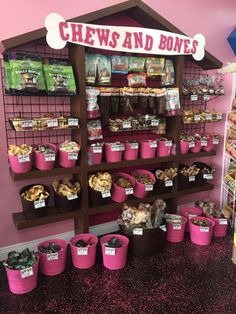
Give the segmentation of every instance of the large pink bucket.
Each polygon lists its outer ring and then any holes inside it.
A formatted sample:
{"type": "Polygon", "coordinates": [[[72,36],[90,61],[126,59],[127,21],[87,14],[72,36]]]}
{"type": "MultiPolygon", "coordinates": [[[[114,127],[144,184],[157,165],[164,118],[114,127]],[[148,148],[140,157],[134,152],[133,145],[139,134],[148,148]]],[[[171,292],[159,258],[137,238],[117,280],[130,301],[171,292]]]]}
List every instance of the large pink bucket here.
{"type": "Polygon", "coordinates": [[[138,198],[143,198],[147,196],[148,192],[154,190],[154,185],[156,181],[154,174],[149,171],[141,169],[137,170],[135,170],[132,174],[133,178],[136,174],[143,174],[147,175],[152,179],[153,183],[153,189],[150,188],[149,190],[148,185],[143,184],[138,181],[134,178],[135,179],[134,196],[138,198]]]}
{"type": "Polygon", "coordinates": [[[140,144],[140,157],[143,159],[154,158],[155,156],[156,148],[157,146],[156,141],[152,140],[148,140],[146,141],[141,141],[140,144]],[[152,145],[156,147],[151,147],[152,145]]]}
{"type": "Polygon", "coordinates": [[[158,144],[156,153],[157,157],[161,157],[170,156],[172,147],[172,145],[170,146],[167,144],[171,141],[158,141],[158,144]]]}
{"type": "Polygon", "coordinates": [[[24,271],[18,270],[13,270],[6,267],[5,267],[7,275],[10,291],[15,294],[22,294],[27,293],[31,291],[37,286],[38,272],[39,260],[37,260],[37,261],[32,267],[28,268],[29,271],[27,276],[26,271],[28,270],[22,270],[24,271]],[[26,276],[25,279],[21,277],[26,276]]]}
{"type": "Polygon", "coordinates": [[[223,219],[215,218],[211,217],[211,218],[215,223],[215,225],[213,235],[215,237],[222,237],[226,236],[228,229],[228,221],[227,219],[223,219]]]}
{"type": "Polygon", "coordinates": [[[129,239],[125,236],[116,234],[110,234],[105,236],[104,236],[100,239],[101,247],[102,245],[103,265],[107,268],[112,270],[116,270],[124,268],[127,260],[127,255],[129,239]],[[109,248],[105,247],[105,245],[109,240],[109,239],[113,237],[115,237],[119,239],[122,245],[122,247],[113,249],[114,248],[109,248]]]}
{"type": "Polygon", "coordinates": [[[188,141],[180,140],[180,153],[183,154],[187,154],[189,151],[189,143],[188,141]]]}
{"type": "Polygon", "coordinates": [[[200,152],[201,150],[201,140],[195,140],[195,147],[191,148],[190,149],[191,152],[196,153],[200,152]]]}
{"type": "Polygon", "coordinates": [[[46,246],[50,243],[54,243],[60,246],[61,250],[57,253],[47,254],[48,253],[43,253],[39,251],[38,253],[40,256],[40,269],[43,274],[49,276],[53,276],[61,273],[65,270],[66,262],[67,248],[67,244],[65,240],[61,239],[51,239],[42,242],[38,245],[38,249],[41,246],[46,246]]]}
{"type": "Polygon", "coordinates": [[[122,151],[113,151],[112,149],[112,145],[107,143],[106,145],[105,143],[105,151],[106,161],[109,163],[116,162],[120,162],[122,159],[122,151]]]}
{"type": "Polygon", "coordinates": [[[32,167],[32,162],[33,154],[32,152],[27,156],[18,156],[8,155],[8,157],[12,171],[15,173],[25,173],[30,171],[32,167]],[[29,159],[29,161],[26,160],[29,159]]]}
{"type": "Polygon", "coordinates": [[[191,218],[189,222],[190,224],[190,237],[192,242],[199,245],[209,245],[211,242],[213,234],[215,223],[212,219],[204,217],[196,217],[200,220],[207,220],[212,224],[208,227],[203,227],[193,224],[192,221],[197,218],[191,218]]]}
{"type": "Polygon", "coordinates": [[[74,167],[76,164],[78,159],[79,153],[80,152],[66,152],[59,149],[59,165],[65,168],[67,168],[74,167]]]}
{"type": "Polygon", "coordinates": [[[203,146],[202,149],[203,150],[209,152],[207,151],[212,151],[214,149],[213,138],[214,137],[209,137],[207,140],[207,146],[203,146]]]}
{"type": "Polygon", "coordinates": [[[113,181],[111,195],[111,199],[116,202],[121,203],[127,200],[128,196],[133,194],[135,186],[135,179],[130,175],[129,174],[120,172],[121,173],[117,173],[113,174],[113,181]],[[114,182],[114,177],[116,177],[117,176],[121,176],[128,179],[132,182],[133,186],[133,188],[128,190],[124,188],[119,186],[115,183],[114,182]]]}
{"type": "Polygon", "coordinates": [[[125,143],[124,160],[136,160],[138,157],[139,148],[139,144],[137,143],[125,143]]]}
{"type": "Polygon", "coordinates": [[[202,214],[202,209],[201,209],[197,207],[184,207],[179,209],[179,214],[182,216],[187,218],[186,229],[185,227],[186,232],[189,232],[190,231],[189,224],[189,219],[190,219],[196,216],[201,216],[202,214]]]}
{"type": "Polygon", "coordinates": [[[70,246],[71,250],[72,260],[74,267],[81,269],[86,269],[91,267],[95,264],[96,256],[96,251],[97,247],[98,239],[95,235],[89,234],[79,234],[71,238],[70,242],[70,246]],[[79,247],[75,246],[75,243],[79,240],[83,240],[87,242],[89,241],[90,245],[87,247],[79,247]]]}
{"type": "Polygon", "coordinates": [[[88,164],[91,165],[101,164],[102,162],[102,147],[96,146],[89,146],[88,149],[88,164]]]}
{"type": "Polygon", "coordinates": [[[180,223],[171,223],[167,222],[166,225],[167,232],[166,234],[166,238],[169,242],[178,243],[183,241],[184,239],[185,229],[187,221],[187,218],[183,217],[182,218],[182,222],[180,223]]]}
{"type": "MultiPolygon", "coordinates": [[[[51,160],[53,161],[47,160],[46,162],[45,154],[40,152],[35,151],[35,165],[37,169],[42,170],[49,170],[53,168],[54,167],[55,161],[51,160]]],[[[44,144],[52,147],[57,153],[57,149],[56,145],[52,144],[44,144]]]]}

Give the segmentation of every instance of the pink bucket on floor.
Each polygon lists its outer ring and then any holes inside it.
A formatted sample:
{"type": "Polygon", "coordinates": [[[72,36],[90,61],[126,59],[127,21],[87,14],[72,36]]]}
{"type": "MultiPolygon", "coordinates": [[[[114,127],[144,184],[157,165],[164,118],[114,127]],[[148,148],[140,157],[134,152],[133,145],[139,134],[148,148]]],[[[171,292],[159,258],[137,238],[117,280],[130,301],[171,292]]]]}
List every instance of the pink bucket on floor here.
{"type": "Polygon", "coordinates": [[[200,152],[202,147],[201,146],[201,140],[195,140],[195,147],[191,148],[190,149],[191,152],[196,153],[200,152]]]}
{"type": "Polygon", "coordinates": [[[129,195],[134,193],[132,193],[128,194],[125,188],[119,186],[115,183],[114,182],[114,177],[119,176],[129,179],[132,182],[133,186],[133,192],[135,188],[135,179],[130,175],[126,173],[120,172],[118,173],[114,173],[113,176],[113,181],[111,195],[111,199],[116,202],[121,203],[127,200],[128,196],[129,195]]]}
{"type": "Polygon", "coordinates": [[[183,154],[187,154],[189,151],[189,143],[188,141],[180,140],[180,153],[183,154]]]}
{"type": "Polygon", "coordinates": [[[125,143],[124,160],[136,160],[138,157],[139,147],[139,143],[125,143]]]}
{"type": "Polygon", "coordinates": [[[132,174],[135,180],[134,195],[134,196],[138,198],[142,198],[146,197],[148,193],[148,188],[147,190],[146,185],[141,183],[137,181],[134,176],[138,174],[143,174],[147,175],[152,179],[153,185],[153,191],[154,189],[154,184],[156,183],[156,179],[154,175],[154,174],[147,170],[139,169],[140,170],[135,170],[132,174]]]}
{"type": "Polygon", "coordinates": [[[97,247],[98,239],[95,235],[89,234],[79,234],[71,238],[70,243],[71,252],[72,260],[74,267],[81,269],[86,269],[91,267],[95,264],[96,256],[96,251],[97,247]],[[83,248],[75,246],[75,243],[79,240],[89,241],[90,245],[87,247],[83,248]]]}
{"type": "Polygon", "coordinates": [[[222,219],[211,217],[211,218],[215,223],[215,225],[213,235],[215,237],[222,237],[226,236],[228,229],[228,220],[226,219],[222,219]]]}
{"type": "Polygon", "coordinates": [[[181,242],[184,240],[185,229],[187,221],[187,218],[183,217],[182,218],[182,222],[177,224],[178,223],[171,223],[167,222],[166,225],[167,232],[166,235],[166,239],[170,242],[176,243],[181,242]]]}
{"type": "Polygon", "coordinates": [[[91,165],[101,164],[102,162],[102,146],[89,146],[88,149],[88,164],[91,165]]]}
{"type": "Polygon", "coordinates": [[[66,152],[59,149],[59,165],[65,168],[67,168],[74,167],[76,164],[78,159],[79,153],[80,152],[66,152]]]}
{"type": "Polygon", "coordinates": [[[192,221],[197,218],[191,218],[189,222],[190,226],[190,237],[192,242],[199,245],[209,245],[211,242],[213,234],[215,223],[211,218],[201,217],[196,217],[200,220],[207,220],[212,224],[208,227],[203,227],[193,224],[193,222],[192,221]]]}
{"type": "Polygon", "coordinates": [[[172,145],[167,147],[166,142],[170,142],[168,141],[158,141],[158,144],[156,153],[157,157],[161,157],[170,156],[172,147],[172,145]]]}
{"type": "Polygon", "coordinates": [[[37,261],[32,267],[32,273],[29,277],[22,278],[21,271],[22,270],[14,270],[10,269],[7,267],[5,267],[7,275],[10,291],[15,294],[22,294],[27,293],[33,290],[37,285],[38,273],[39,259],[39,257],[37,261]]]}
{"type": "Polygon", "coordinates": [[[126,236],[115,234],[110,234],[105,236],[104,236],[100,239],[101,247],[102,245],[103,265],[107,268],[112,270],[116,270],[124,268],[127,260],[127,255],[129,240],[126,236]],[[122,245],[122,247],[113,249],[111,248],[106,248],[105,245],[109,240],[109,239],[113,237],[115,237],[119,239],[122,245]]]}
{"type": "Polygon", "coordinates": [[[213,138],[214,137],[209,137],[207,140],[207,146],[203,146],[202,149],[204,151],[208,151],[206,152],[211,151],[214,149],[213,138]]]}
{"type": "Polygon", "coordinates": [[[28,155],[29,157],[25,156],[27,157],[21,156],[23,157],[18,156],[8,155],[8,157],[12,171],[15,173],[25,173],[30,171],[32,167],[33,152],[32,152],[28,155]],[[24,162],[25,158],[29,158],[29,161],[25,161],[24,162]]]}
{"type": "Polygon", "coordinates": [[[196,216],[201,216],[202,214],[202,209],[198,207],[183,207],[179,209],[179,214],[182,216],[187,218],[186,229],[185,227],[186,232],[188,232],[190,231],[189,224],[189,219],[190,219],[196,216]]]}
{"type": "MultiPolygon", "coordinates": [[[[46,161],[45,158],[45,154],[40,152],[35,151],[35,165],[37,169],[42,170],[49,170],[53,168],[54,167],[55,161],[46,161]]],[[[45,145],[49,146],[54,149],[56,156],[57,150],[57,146],[53,144],[43,144],[41,145],[45,145]]],[[[37,144],[36,147],[38,146],[37,144]]]]}
{"type": "Polygon", "coordinates": [[[54,243],[60,246],[61,250],[56,254],[55,255],[51,254],[43,253],[39,251],[38,252],[38,253],[40,257],[40,269],[43,274],[49,276],[53,276],[61,273],[65,270],[66,262],[67,248],[67,244],[65,240],[61,239],[52,239],[41,242],[38,246],[38,250],[40,246],[46,246],[50,243],[54,243]]]}
{"type": "Polygon", "coordinates": [[[112,145],[108,143],[106,143],[105,146],[105,151],[106,161],[109,163],[116,162],[120,162],[122,159],[122,151],[113,151],[112,149],[112,145]]]}
{"type": "Polygon", "coordinates": [[[155,140],[147,140],[145,141],[141,141],[140,144],[140,157],[143,159],[154,158],[155,156],[156,149],[157,145],[155,140]],[[151,147],[152,145],[156,147],[151,147]]]}

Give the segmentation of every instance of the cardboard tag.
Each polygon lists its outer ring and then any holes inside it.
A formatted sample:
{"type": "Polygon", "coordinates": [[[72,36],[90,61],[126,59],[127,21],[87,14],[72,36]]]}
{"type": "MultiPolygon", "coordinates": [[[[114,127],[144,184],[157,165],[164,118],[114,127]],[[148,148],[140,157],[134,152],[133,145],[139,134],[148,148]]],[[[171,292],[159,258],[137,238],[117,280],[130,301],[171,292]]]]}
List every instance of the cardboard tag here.
{"type": "Polygon", "coordinates": [[[148,184],[146,185],[145,186],[145,191],[153,191],[153,185],[148,184]]]}
{"type": "Polygon", "coordinates": [[[159,125],[159,121],[160,120],[154,119],[152,120],[151,121],[151,126],[158,126],[159,125]]]}
{"type": "Polygon", "coordinates": [[[157,142],[155,141],[151,141],[150,144],[150,148],[156,148],[157,146],[157,142]]]}
{"type": "Polygon", "coordinates": [[[217,138],[213,138],[213,143],[214,145],[218,145],[219,143],[219,139],[217,138]]]}
{"type": "Polygon", "coordinates": [[[207,144],[207,140],[201,140],[201,146],[207,146],[208,142],[207,144]]]}
{"type": "Polygon", "coordinates": [[[68,195],[67,198],[69,200],[73,200],[78,198],[78,195],[74,194],[75,195],[68,195]]]}
{"type": "Polygon", "coordinates": [[[33,121],[31,120],[23,120],[25,121],[21,121],[21,127],[24,128],[32,128],[33,126],[33,121]]]}
{"type": "Polygon", "coordinates": [[[115,248],[105,247],[105,255],[108,255],[115,256],[116,250],[115,248]]]}
{"type": "Polygon", "coordinates": [[[194,148],[195,147],[195,143],[196,142],[192,141],[190,142],[189,143],[189,148],[194,148]]]}
{"type": "Polygon", "coordinates": [[[169,187],[173,186],[173,181],[171,180],[166,180],[165,183],[165,187],[169,187]]]}
{"type": "Polygon", "coordinates": [[[203,174],[203,178],[206,179],[210,179],[208,180],[213,179],[213,174],[203,174]]]}
{"type": "Polygon", "coordinates": [[[173,230],[181,230],[181,224],[173,224],[173,230]]]}
{"type": "Polygon", "coordinates": [[[77,250],[77,255],[79,255],[82,256],[80,255],[84,256],[88,255],[88,247],[78,247],[77,250]]]}
{"type": "Polygon", "coordinates": [[[190,221],[191,217],[192,218],[196,217],[198,215],[194,214],[189,214],[188,216],[190,221]]]}
{"type": "Polygon", "coordinates": [[[128,195],[132,195],[134,193],[133,188],[126,188],[125,190],[125,194],[128,195]]]}
{"type": "Polygon", "coordinates": [[[143,235],[143,229],[141,228],[134,228],[133,231],[133,235],[143,235]]]}
{"type": "Polygon", "coordinates": [[[200,232],[205,232],[205,233],[209,232],[209,227],[206,227],[200,226],[200,232]]]}
{"type": "Polygon", "coordinates": [[[222,113],[218,113],[216,116],[217,121],[218,120],[222,120],[222,113]]]}
{"type": "Polygon", "coordinates": [[[139,148],[139,144],[137,143],[130,143],[130,148],[133,149],[138,149],[139,148]]]}
{"type": "Polygon", "coordinates": [[[45,201],[46,200],[37,200],[39,201],[34,201],[34,207],[35,209],[42,208],[46,206],[45,201]]]}
{"type": "Polygon", "coordinates": [[[56,253],[51,253],[47,254],[47,260],[49,261],[54,260],[58,260],[58,252],[54,252],[56,253]]]}
{"type": "Polygon", "coordinates": [[[55,154],[51,153],[52,154],[45,154],[45,161],[55,161],[55,154]]]}
{"type": "Polygon", "coordinates": [[[194,121],[197,122],[201,121],[201,116],[199,115],[194,115],[194,121]]]}
{"type": "Polygon", "coordinates": [[[205,115],[206,121],[212,121],[212,115],[213,114],[209,113],[205,115]]]}
{"type": "Polygon", "coordinates": [[[218,220],[220,225],[227,225],[228,223],[227,219],[224,219],[222,218],[218,220]]]}
{"type": "Polygon", "coordinates": [[[101,192],[102,198],[106,198],[111,197],[111,194],[110,190],[105,191],[101,192]]]}
{"type": "Polygon", "coordinates": [[[68,126],[78,126],[79,124],[79,122],[77,118],[68,118],[68,126]]]}
{"type": "Polygon", "coordinates": [[[210,95],[204,95],[203,98],[203,100],[208,101],[210,99],[210,95]]]}
{"type": "Polygon", "coordinates": [[[33,275],[33,269],[34,268],[30,267],[28,268],[27,268],[20,270],[21,279],[23,279],[29,277],[33,275]]]}
{"type": "Polygon", "coordinates": [[[127,129],[131,128],[131,121],[126,121],[122,123],[122,125],[123,129],[127,129]]]}
{"type": "Polygon", "coordinates": [[[28,155],[19,155],[18,158],[19,163],[23,163],[31,161],[30,160],[30,156],[28,155]]]}
{"type": "Polygon", "coordinates": [[[191,101],[197,101],[198,99],[198,95],[191,95],[191,101]]]}
{"type": "Polygon", "coordinates": [[[58,127],[58,120],[56,119],[49,119],[51,120],[47,120],[47,127],[58,127]]]}
{"type": "Polygon", "coordinates": [[[78,153],[75,153],[71,152],[69,153],[68,154],[68,160],[77,160],[78,158],[78,153]]]}
{"type": "Polygon", "coordinates": [[[172,141],[170,139],[169,141],[165,141],[165,146],[167,147],[171,147],[172,145],[172,141]]]}
{"type": "Polygon", "coordinates": [[[93,152],[94,153],[102,153],[102,147],[100,146],[95,146],[92,148],[93,152]]]}
{"type": "Polygon", "coordinates": [[[123,144],[113,144],[115,145],[111,145],[111,151],[114,151],[112,152],[117,151],[124,151],[125,148],[123,144]]]}
{"type": "Polygon", "coordinates": [[[167,231],[166,226],[167,225],[162,225],[158,227],[160,228],[160,229],[166,232],[167,231]]]}
{"type": "Polygon", "coordinates": [[[196,178],[194,177],[196,176],[189,176],[189,182],[194,182],[196,178]]]}

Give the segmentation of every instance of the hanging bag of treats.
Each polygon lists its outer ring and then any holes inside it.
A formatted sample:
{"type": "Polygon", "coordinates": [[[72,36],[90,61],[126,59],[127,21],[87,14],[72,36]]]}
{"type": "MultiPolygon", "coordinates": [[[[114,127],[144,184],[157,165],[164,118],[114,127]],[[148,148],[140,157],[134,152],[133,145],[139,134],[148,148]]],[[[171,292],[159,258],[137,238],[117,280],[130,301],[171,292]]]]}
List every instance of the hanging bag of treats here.
{"type": "Polygon", "coordinates": [[[109,56],[101,55],[97,55],[97,61],[96,59],[97,67],[98,81],[98,85],[103,86],[110,85],[111,81],[111,63],[110,58],[109,56]]]}
{"type": "Polygon", "coordinates": [[[148,77],[163,76],[165,75],[164,67],[165,65],[165,59],[163,58],[155,58],[150,57],[146,58],[146,69],[147,75],[148,77]]]}
{"type": "Polygon", "coordinates": [[[86,94],[87,112],[87,118],[90,119],[94,119],[100,117],[100,111],[98,103],[98,99],[97,98],[99,94],[99,90],[95,88],[88,88],[87,86],[86,90],[86,94]]]}

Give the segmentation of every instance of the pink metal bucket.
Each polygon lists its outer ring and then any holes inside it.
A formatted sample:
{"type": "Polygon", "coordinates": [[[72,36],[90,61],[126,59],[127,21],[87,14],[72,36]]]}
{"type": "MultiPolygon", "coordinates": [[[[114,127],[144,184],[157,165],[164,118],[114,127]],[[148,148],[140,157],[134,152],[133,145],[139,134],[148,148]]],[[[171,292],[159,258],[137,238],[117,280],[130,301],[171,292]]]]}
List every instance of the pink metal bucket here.
{"type": "Polygon", "coordinates": [[[79,234],[73,237],[72,237],[70,241],[70,246],[73,266],[80,269],[87,269],[91,267],[95,264],[96,256],[96,251],[97,247],[98,239],[95,235],[89,234],[79,234]],[[75,243],[79,240],[83,240],[87,242],[89,241],[90,245],[87,247],[79,247],[75,246],[75,243]]]}
{"type": "Polygon", "coordinates": [[[124,160],[136,160],[138,157],[139,148],[139,144],[137,143],[125,143],[124,160]]]}
{"type": "MultiPolygon", "coordinates": [[[[37,169],[42,170],[49,170],[53,168],[55,163],[55,161],[54,160],[50,161],[51,160],[46,160],[45,155],[44,153],[39,152],[35,151],[35,165],[37,169]]],[[[53,144],[44,144],[52,147],[55,151],[55,155],[57,152],[57,146],[53,144]]]]}
{"type": "Polygon", "coordinates": [[[190,231],[189,224],[189,219],[190,219],[196,216],[201,216],[202,214],[202,209],[201,209],[197,207],[184,207],[179,209],[179,214],[182,216],[187,218],[186,229],[185,227],[186,232],[189,232],[190,231]]]}
{"type": "Polygon", "coordinates": [[[113,174],[113,181],[111,193],[111,199],[116,202],[121,203],[127,200],[128,196],[128,195],[133,194],[133,192],[135,188],[135,179],[130,175],[129,174],[120,172],[121,173],[117,173],[113,174]],[[133,186],[133,191],[131,190],[128,191],[128,190],[124,188],[119,186],[115,183],[114,182],[114,177],[116,177],[117,176],[121,176],[128,179],[132,182],[133,186]]]}
{"type": "Polygon", "coordinates": [[[157,157],[161,157],[170,156],[172,147],[172,144],[171,146],[167,146],[166,142],[168,143],[168,141],[162,141],[158,141],[157,152],[157,157]]]}
{"type": "Polygon", "coordinates": [[[74,167],[76,164],[78,159],[79,153],[80,152],[66,152],[59,149],[59,165],[65,168],[67,168],[74,167]]]}
{"type": "Polygon", "coordinates": [[[147,196],[148,192],[148,191],[152,191],[154,189],[154,185],[156,181],[154,174],[149,171],[141,169],[137,170],[135,170],[132,174],[133,178],[134,176],[135,181],[134,194],[135,197],[139,198],[143,198],[147,196]],[[135,179],[135,175],[137,175],[138,174],[143,174],[147,175],[152,179],[153,185],[152,184],[153,188],[152,190],[150,185],[150,187],[147,185],[141,183],[136,179],[135,179]]]}
{"type": "Polygon", "coordinates": [[[118,270],[124,268],[126,264],[127,259],[127,255],[129,239],[125,236],[116,234],[108,234],[110,235],[103,236],[100,240],[101,245],[102,249],[103,261],[103,265],[107,268],[111,270],[118,270]],[[119,239],[122,245],[122,247],[118,248],[108,248],[104,245],[109,241],[109,239],[113,237],[115,237],[119,239]]]}
{"type": "Polygon", "coordinates": [[[200,152],[202,147],[201,146],[201,140],[195,140],[195,147],[191,148],[190,149],[191,152],[196,153],[200,152]]]}
{"type": "Polygon", "coordinates": [[[188,141],[180,140],[180,153],[183,154],[187,154],[189,151],[189,143],[188,141]]]}
{"type": "Polygon", "coordinates": [[[8,157],[12,171],[15,173],[25,173],[30,171],[32,167],[33,152],[32,152],[27,156],[18,156],[8,155],[8,157]],[[26,160],[29,159],[29,161],[26,160]]]}
{"type": "Polygon", "coordinates": [[[156,141],[152,140],[149,140],[145,141],[141,141],[140,144],[140,155],[141,159],[155,158],[156,147],[157,146],[156,141]],[[155,147],[150,147],[153,145],[155,147]]]}
{"type": "Polygon", "coordinates": [[[102,162],[102,147],[93,146],[89,146],[88,149],[88,164],[91,165],[101,164],[102,162]]]}
{"type": "Polygon", "coordinates": [[[122,159],[122,151],[113,151],[112,149],[112,145],[108,144],[105,144],[105,151],[106,161],[109,163],[116,162],[120,162],[122,159]]]}
{"type": "Polygon", "coordinates": [[[196,218],[191,218],[189,222],[190,224],[190,237],[192,242],[199,245],[209,245],[211,242],[213,234],[215,223],[212,219],[204,217],[196,217],[200,220],[207,220],[212,224],[208,227],[203,227],[193,224],[193,222],[192,221],[196,218]]]}
{"type": "Polygon", "coordinates": [[[222,237],[226,236],[228,229],[228,220],[226,219],[215,218],[211,217],[211,218],[215,223],[215,225],[213,235],[215,237],[222,237]]]}
{"type": "Polygon", "coordinates": [[[202,149],[203,150],[209,152],[207,151],[212,151],[214,149],[213,138],[214,137],[209,137],[207,140],[207,146],[203,146],[202,149]]]}
{"type": "Polygon", "coordinates": [[[178,224],[171,223],[167,222],[166,225],[167,232],[166,234],[166,238],[169,242],[178,243],[183,241],[184,239],[185,229],[187,221],[187,218],[183,217],[182,218],[182,222],[178,224]]]}

